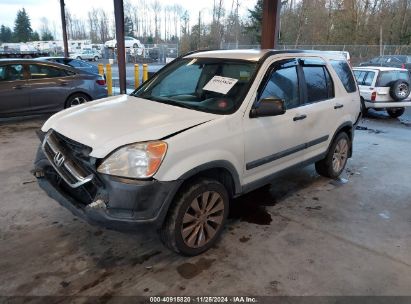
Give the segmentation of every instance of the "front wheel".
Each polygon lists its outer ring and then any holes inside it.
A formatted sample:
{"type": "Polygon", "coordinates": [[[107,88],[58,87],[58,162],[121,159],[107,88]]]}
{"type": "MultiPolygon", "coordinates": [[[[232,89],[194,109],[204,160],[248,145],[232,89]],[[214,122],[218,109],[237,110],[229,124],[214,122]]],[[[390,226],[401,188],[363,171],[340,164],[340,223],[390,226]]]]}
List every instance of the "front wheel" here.
{"type": "Polygon", "coordinates": [[[81,60],[83,59],[79,56],[77,56],[76,58],[77,60],[81,60]]]}
{"type": "Polygon", "coordinates": [[[97,57],[96,55],[94,58],[94,61],[98,61],[99,59],[98,55],[97,57]]]}
{"type": "Polygon", "coordinates": [[[347,162],[351,144],[348,135],[344,132],[340,132],[337,136],[331,146],[325,158],[315,163],[315,166],[317,173],[323,176],[331,178],[337,178],[341,174],[345,167],[347,162]]]}
{"type": "Polygon", "coordinates": [[[393,118],[397,118],[401,116],[405,111],[405,108],[403,107],[401,108],[390,108],[386,109],[388,114],[389,114],[389,116],[393,118]]]}
{"type": "Polygon", "coordinates": [[[224,186],[218,181],[204,178],[188,185],[182,189],[181,193],[176,198],[160,231],[160,236],[164,244],[172,250],[183,255],[190,256],[197,255],[209,249],[217,240],[223,229],[229,210],[229,199],[228,194],[224,186]]]}

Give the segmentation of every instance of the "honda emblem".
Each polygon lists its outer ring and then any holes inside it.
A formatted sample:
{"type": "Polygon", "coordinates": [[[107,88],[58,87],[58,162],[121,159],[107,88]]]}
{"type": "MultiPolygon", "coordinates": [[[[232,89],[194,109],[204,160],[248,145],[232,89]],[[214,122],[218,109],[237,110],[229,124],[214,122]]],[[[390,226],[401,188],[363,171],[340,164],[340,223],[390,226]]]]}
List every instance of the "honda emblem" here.
{"type": "Polygon", "coordinates": [[[57,152],[54,157],[53,159],[54,163],[57,167],[62,167],[60,166],[64,163],[65,159],[64,155],[62,153],[58,152],[57,152]]]}

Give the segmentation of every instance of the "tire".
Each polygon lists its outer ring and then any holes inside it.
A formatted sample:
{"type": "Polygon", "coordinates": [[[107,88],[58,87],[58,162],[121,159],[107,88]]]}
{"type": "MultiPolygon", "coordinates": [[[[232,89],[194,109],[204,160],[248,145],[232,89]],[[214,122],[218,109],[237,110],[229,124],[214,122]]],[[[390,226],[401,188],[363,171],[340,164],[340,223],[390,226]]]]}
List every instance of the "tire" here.
{"type": "Polygon", "coordinates": [[[77,56],[76,59],[81,60],[83,59],[79,56],[77,56]]]}
{"type": "Polygon", "coordinates": [[[398,118],[399,117],[405,112],[405,108],[403,107],[399,108],[392,108],[386,109],[386,110],[390,117],[394,118],[398,118]]]}
{"type": "Polygon", "coordinates": [[[133,48],[137,48],[138,46],[135,42],[133,45],[133,48]]]}
{"type": "Polygon", "coordinates": [[[351,145],[350,140],[346,132],[340,132],[336,137],[330,147],[325,158],[315,163],[315,166],[317,173],[323,176],[335,179],[342,173],[346,165],[351,145]]]}
{"type": "Polygon", "coordinates": [[[407,81],[401,80],[397,80],[390,85],[390,89],[389,93],[392,98],[396,101],[400,101],[406,99],[410,94],[410,85],[407,81]]]}
{"type": "Polygon", "coordinates": [[[223,185],[215,180],[202,178],[184,187],[177,195],[169,211],[166,219],[160,231],[160,237],[165,246],[178,253],[187,256],[194,256],[203,253],[215,244],[219,237],[223,229],[229,210],[229,199],[227,191],[223,185]],[[207,204],[203,205],[203,198],[206,198],[207,204]],[[203,212],[208,209],[212,213],[203,212]],[[215,221],[210,221],[211,217],[215,221]]]}
{"type": "Polygon", "coordinates": [[[71,95],[67,98],[67,99],[65,103],[65,108],[69,108],[77,105],[82,104],[91,100],[90,97],[82,93],[76,93],[71,95]]]}
{"type": "Polygon", "coordinates": [[[361,97],[361,112],[363,116],[366,116],[368,113],[368,109],[365,104],[365,100],[361,97]]]}
{"type": "Polygon", "coordinates": [[[94,58],[94,61],[98,61],[99,59],[98,55],[97,57],[96,55],[94,58]]]}

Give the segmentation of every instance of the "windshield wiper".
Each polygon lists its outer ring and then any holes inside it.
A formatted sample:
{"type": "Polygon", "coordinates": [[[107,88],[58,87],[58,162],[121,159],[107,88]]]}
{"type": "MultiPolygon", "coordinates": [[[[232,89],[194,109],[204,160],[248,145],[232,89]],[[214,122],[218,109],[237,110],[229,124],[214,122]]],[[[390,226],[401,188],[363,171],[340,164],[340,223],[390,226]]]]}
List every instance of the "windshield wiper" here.
{"type": "Polygon", "coordinates": [[[171,105],[180,107],[193,110],[195,109],[193,107],[177,101],[170,99],[158,97],[151,96],[147,97],[143,95],[144,96],[138,96],[138,97],[150,100],[161,103],[171,105]]]}

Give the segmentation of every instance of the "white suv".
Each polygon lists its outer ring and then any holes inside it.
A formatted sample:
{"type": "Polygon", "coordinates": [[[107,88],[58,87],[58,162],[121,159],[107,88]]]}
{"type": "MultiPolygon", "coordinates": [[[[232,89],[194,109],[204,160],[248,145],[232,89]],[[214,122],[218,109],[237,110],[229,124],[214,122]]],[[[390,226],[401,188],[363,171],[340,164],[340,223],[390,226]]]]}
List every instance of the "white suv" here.
{"type": "Polygon", "coordinates": [[[407,107],[411,106],[411,101],[406,100],[410,93],[410,75],[408,70],[404,69],[388,67],[357,67],[353,69],[360,90],[362,111],[364,115],[367,113],[369,108],[376,110],[386,110],[391,117],[396,118],[402,115],[407,107]]]}
{"type": "Polygon", "coordinates": [[[351,69],[342,55],[322,52],[259,50],[237,51],[208,51],[192,53],[178,58],[166,66],[129,96],[121,95],[87,103],[55,114],[42,127],[42,143],[36,158],[34,173],[40,185],[48,194],[74,213],[93,222],[116,228],[134,228],[137,224],[152,223],[159,228],[162,240],[171,249],[185,255],[196,255],[210,248],[221,233],[229,211],[229,200],[269,183],[277,173],[291,167],[315,163],[318,173],[334,179],[341,174],[351,153],[355,126],[360,116],[360,97],[351,69]]]}

